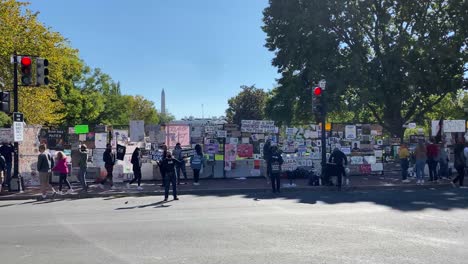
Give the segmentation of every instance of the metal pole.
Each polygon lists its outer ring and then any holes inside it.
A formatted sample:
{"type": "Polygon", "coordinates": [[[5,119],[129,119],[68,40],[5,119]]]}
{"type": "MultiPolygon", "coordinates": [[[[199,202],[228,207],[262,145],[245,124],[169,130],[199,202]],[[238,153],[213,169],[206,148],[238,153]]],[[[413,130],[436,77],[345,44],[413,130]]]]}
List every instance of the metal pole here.
{"type": "MultiPolygon", "coordinates": [[[[18,92],[18,78],[17,67],[18,61],[16,51],[13,57],[13,84],[14,104],[14,112],[18,112],[19,111],[18,92]]],[[[19,146],[18,142],[14,142],[14,165],[13,178],[18,178],[19,172],[19,146]]],[[[10,183],[8,183],[9,185],[10,187],[10,183]]]]}

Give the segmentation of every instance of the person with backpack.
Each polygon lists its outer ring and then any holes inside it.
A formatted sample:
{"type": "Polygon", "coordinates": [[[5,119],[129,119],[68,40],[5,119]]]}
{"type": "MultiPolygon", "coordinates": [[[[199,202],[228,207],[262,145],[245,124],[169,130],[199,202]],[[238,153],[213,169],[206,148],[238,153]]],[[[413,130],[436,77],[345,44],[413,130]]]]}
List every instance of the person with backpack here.
{"type": "Polygon", "coordinates": [[[458,182],[459,186],[463,186],[465,170],[467,160],[465,156],[464,145],[460,143],[457,143],[454,149],[454,166],[457,171],[458,174],[456,178],[452,181],[452,186],[457,187],[456,183],[458,182]]]}
{"type": "Polygon", "coordinates": [[[280,180],[282,169],[281,167],[283,163],[283,159],[279,151],[277,146],[272,146],[270,151],[271,155],[269,157],[268,163],[267,165],[269,169],[268,170],[270,173],[272,188],[273,193],[277,193],[276,192],[280,193],[280,180]]]}
{"type": "Polygon", "coordinates": [[[335,171],[334,171],[337,177],[337,184],[341,189],[342,181],[342,177],[346,177],[346,172],[344,166],[348,164],[348,161],[346,156],[339,148],[335,148],[331,155],[330,154],[329,161],[327,162],[334,164],[335,166],[335,171]]]}
{"type": "Polygon", "coordinates": [[[200,172],[203,167],[204,162],[204,158],[201,147],[198,143],[195,147],[195,152],[194,156],[191,157],[190,162],[191,167],[193,170],[194,178],[194,182],[193,184],[197,186],[200,185],[199,182],[199,180],[200,172]]]}
{"type": "Polygon", "coordinates": [[[180,143],[177,143],[174,150],[173,151],[173,155],[172,155],[174,159],[178,160],[178,162],[176,168],[178,183],[180,185],[181,171],[184,176],[185,180],[187,180],[187,174],[186,169],[185,158],[183,155],[181,145],[180,143]]]}
{"type": "Polygon", "coordinates": [[[141,152],[140,148],[136,147],[134,151],[131,158],[131,162],[133,166],[133,169],[134,177],[129,184],[128,182],[127,184],[127,188],[130,188],[130,185],[137,181],[138,186],[137,189],[140,190],[140,191],[144,189],[139,185],[141,185],[141,181],[142,175],[141,168],[142,164],[141,157],[141,152]]]}
{"type": "Polygon", "coordinates": [[[74,191],[70,183],[67,178],[68,174],[69,174],[69,170],[67,162],[67,157],[62,151],[58,151],[56,155],[57,159],[57,163],[53,169],[52,170],[59,173],[59,194],[63,194],[62,191],[62,186],[64,182],[68,187],[69,188],[68,192],[70,193],[74,192],[74,191]]]}
{"type": "Polygon", "coordinates": [[[116,155],[112,150],[112,145],[107,143],[105,152],[103,154],[103,160],[105,164],[105,168],[107,172],[107,175],[105,179],[101,182],[100,186],[103,190],[105,182],[109,181],[112,190],[116,189],[113,183],[113,169],[116,162],[116,155]]]}
{"type": "Polygon", "coordinates": [[[50,185],[49,180],[49,175],[51,174],[51,170],[54,166],[54,162],[52,157],[49,153],[45,153],[46,147],[42,143],[39,147],[39,151],[40,153],[38,156],[37,168],[39,176],[40,184],[40,188],[42,197],[44,200],[47,196],[47,189],[51,189],[53,193],[54,196],[56,193],[55,189],[50,185]]]}
{"type": "Polygon", "coordinates": [[[88,186],[86,182],[87,166],[88,157],[87,146],[84,144],[82,144],[80,148],[79,170],[78,177],[79,175],[79,180],[81,184],[82,188],[82,192],[87,192],[88,190],[88,186]]]}
{"type": "Polygon", "coordinates": [[[176,182],[177,180],[175,171],[178,164],[178,161],[174,159],[170,153],[168,153],[166,157],[162,162],[161,168],[165,171],[165,181],[164,185],[165,191],[165,196],[164,201],[168,201],[169,191],[170,186],[172,183],[174,201],[175,200],[180,200],[177,196],[177,184],[176,182]]]}

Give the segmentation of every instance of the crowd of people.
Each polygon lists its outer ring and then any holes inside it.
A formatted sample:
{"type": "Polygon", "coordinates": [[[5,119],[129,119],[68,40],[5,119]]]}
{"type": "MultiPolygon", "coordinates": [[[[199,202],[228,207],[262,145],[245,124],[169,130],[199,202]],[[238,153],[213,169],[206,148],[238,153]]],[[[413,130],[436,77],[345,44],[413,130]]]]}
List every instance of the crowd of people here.
{"type": "MultiPolygon", "coordinates": [[[[45,200],[48,191],[52,191],[52,196],[65,193],[61,190],[64,184],[68,187],[68,194],[74,191],[68,179],[69,173],[69,169],[67,161],[67,157],[62,151],[58,151],[53,158],[46,150],[45,145],[40,145],[37,166],[37,170],[39,175],[41,195],[45,200]],[[54,172],[59,175],[59,188],[57,192],[50,183],[52,174],[54,172]]],[[[172,193],[174,200],[178,200],[177,193],[177,187],[180,183],[181,171],[185,179],[187,179],[186,165],[186,161],[179,143],[178,142],[172,154],[169,152],[166,145],[162,145],[162,156],[158,163],[162,180],[162,186],[165,191],[165,201],[168,200],[170,186],[172,185],[172,193]]],[[[107,144],[106,149],[103,154],[103,160],[106,173],[105,177],[98,184],[99,188],[104,189],[106,185],[110,185],[110,189],[115,190],[113,179],[113,175],[114,167],[117,161],[117,156],[112,150],[111,144],[107,144]]],[[[141,173],[142,161],[142,154],[141,149],[137,147],[132,154],[131,161],[133,173],[133,179],[125,185],[129,189],[133,183],[137,183],[137,190],[144,190],[141,186],[142,172],[141,173]]],[[[82,187],[81,192],[88,192],[88,186],[86,178],[88,163],[88,153],[86,145],[81,145],[80,148],[78,179],[82,187]]],[[[199,180],[200,173],[204,166],[205,161],[201,146],[197,144],[195,147],[195,154],[190,157],[190,166],[193,171],[194,178],[193,185],[200,185],[199,180]]],[[[3,165],[0,160],[0,167],[3,165]]]]}
{"type": "MultiPolygon", "coordinates": [[[[411,181],[408,179],[410,168],[410,161],[415,167],[411,170],[415,172],[417,184],[424,184],[426,177],[425,172],[426,164],[428,167],[429,177],[428,182],[437,182],[443,178],[450,179],[449,172],[449,162],[450,160],[448,150],[442,145],[437,145],[432,137],[427,145],[422,140],[418,143],[413,153],[410,153],[407,144],[402,144],[399,150],[398,154],[402,171],[402,182],[407,183],[411,181]]],[[[457,142],[454,147],[454,158],[453,162],[457,175],[452,181],[453,187],[464,185],[464,176],[468,168],[468,144],[457,142]]]]}

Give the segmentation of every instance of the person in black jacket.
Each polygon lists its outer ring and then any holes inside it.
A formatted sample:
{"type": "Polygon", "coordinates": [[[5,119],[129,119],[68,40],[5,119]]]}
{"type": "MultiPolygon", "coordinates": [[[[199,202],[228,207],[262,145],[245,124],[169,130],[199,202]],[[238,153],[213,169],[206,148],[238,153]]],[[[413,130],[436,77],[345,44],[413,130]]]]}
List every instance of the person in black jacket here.
{"type": "Polygon", "coordinates": [[[144,189],[140,186],[141,184],[141,180],[142,176],[141,169],[142,164],[141,159],[141,152],[140,148],[137,147],[134,151],[132,155],[131,162],[133,166],[133,169],[134,177],[131,182],[127,184],[127,188],[130,188],[130,185],[137,181],[138,185],[137,189],[139,190],[143,190],[144,189]]]}
{"type": "Polygon", "coordinates": [[[113,168],[115,164],[116,160],[116,156],[114,152],[112,152],[112,145],[107,143],[105,152],[103,154],[103,160],[105,163],[105,168],[107,172],[107,177],[101,183],[101,188],[103,188],[108,179],[112,190],[113,189],[116,189],[115,188],[113,184],[113,168]]]}
{"type": "Polygon", "coordinates": [[[15,149],[12,144],[7,142],[3,142],[1,147],[0,145],[0,154],[5,158],[6,166],[6,176],[3,185],[6,187],[10,185],[11,176],[12,172],[13,160],[13,154],[15,151],[15,149]]]}
{"type": "Polygon", "coordinates": [[[270,173],[271,177],[271,181],[273,193],[280,192],[280,178],[282,169],[281,167],[283,163],[283,159],[277,147],[278,146],[272,146],[271,149],[271,156],[269,157],[268,164],[268,169],[270,173]]]}
{"type": "Polygon", "coordinates": [[[162,165],[167,156],[168,152],[168,150],[167,145],[163,144],[161,147],[162,151],[163,149],[162,159],[159,161],[158,162],[159,167],[162,181],[162,185],[160,186],[164,187],[165,185],[165,174],[166,176],[164,168],[163,170],[163,165],[162,165]]]}
{"type": "Polygon", "coordinates": [[[173,159],[171,154],[169,153],[168,153],[165,159],[162,161],[160,166],[165,173],[164,185],[165,189],[165,197],[164,201],[168,201],[170,183],[171,185],[172,183],[173,190],[173,194],[174,200],[179,200],[177,196],[177,179],[175,171],[177,165],[178,165],[179,161],[173,159]]]}
{"type": "Polygon", "coordinates": [[[329,163],[333,163],[330,165],[334,165],[334,170],[330,170],[329,168],[328,172],[332,175],[329,176],[336,175],[337,177],[337,183],[338,187],[341,187],[342,183],[342,176],[346,178],[346,174],[344,166],[348,164],[347,158],[345,154],[339,149],[335,148],[328,161],[329,163]]]}

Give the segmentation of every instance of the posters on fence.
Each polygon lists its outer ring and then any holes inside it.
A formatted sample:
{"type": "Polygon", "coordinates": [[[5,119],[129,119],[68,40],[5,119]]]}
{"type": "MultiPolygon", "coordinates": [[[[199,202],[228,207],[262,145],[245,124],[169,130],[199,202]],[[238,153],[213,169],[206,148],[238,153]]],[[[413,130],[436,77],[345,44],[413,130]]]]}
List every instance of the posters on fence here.
{"type": "Polygon", "coordinates": [[[144,141],[145,133],[144,125],[144,121],[142,120],[131,120],[130,123],[130,138],[132,142],[139,142],[144,141]]]}
{"type": "Polygon", "coordinates": [[[55,150],[60,150],[64,148],[65,140],[65,131],[61,130],[48,130],[47,137],[47,145],[48,149],[55,150]]]}
{"type": "Polygon", "coordinates": [[[166,145],[171,148],[171,147],[175,147],[176,144],[179,143],[183,146],[189,146],[190,144],[190,129],[189,125],[169,125],[167,126],[166,127],[166,145]]]}
{"type": "Polygon", "coordinates": [[[205,153],[210,154],[217,154],[219,151],[219,144],[215,143],[211,143],[203,145],[205,146],[205,153]]]}
{"type": "Polygon", "coordinates": [[[107,140],[107,133],[96,133],[95,136],[95,148],[106,148],[107,140]]]}
{"type": "Polygon", "coordinates": [[[249,158],[253,156],[253,145],[251,144],[239,144],[237,147],[237,153],[239,157],[244,158],[249,158]]]}
{"type": "Polygon", "coordinates": [[[274,121],[260,120],[242,120],[241,123],[241,132],[258,133],[278,133],[278,127],[275,126],[274,121]]]}
{"type": "Polygon", "coordinates": [[[225,152],[226,156],[225,159],[226,161],[230,161],[232,162],[236,161],[237,155],[237,144],[226,144],[225,147],[225,152]]]}
{"type": "Polygon", "coordinates": [[[356,139],[357,135],[356,134],[356,126],[354,125],[346,125],[345,127],[345,131],[346,139],[356,139]]]}

